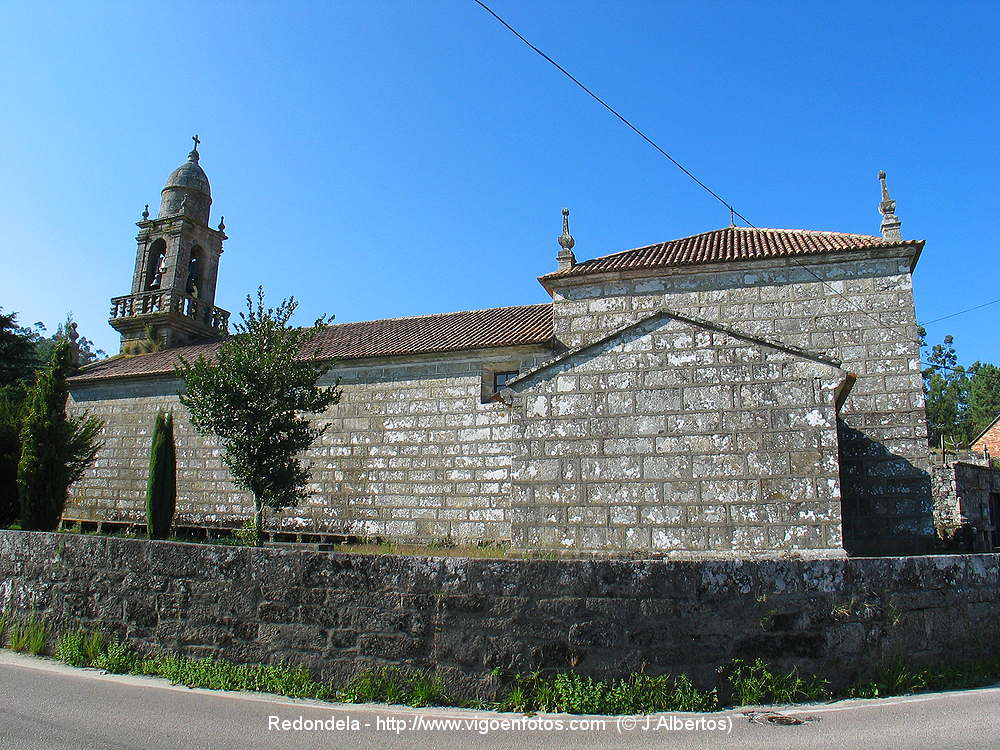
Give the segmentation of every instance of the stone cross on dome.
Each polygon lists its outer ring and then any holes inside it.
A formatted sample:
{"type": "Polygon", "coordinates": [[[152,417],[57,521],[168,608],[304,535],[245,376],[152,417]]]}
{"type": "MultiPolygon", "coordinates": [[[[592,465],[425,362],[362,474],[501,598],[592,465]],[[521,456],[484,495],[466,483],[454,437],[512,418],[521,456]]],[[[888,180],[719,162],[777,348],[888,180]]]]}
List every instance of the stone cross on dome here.
{"type": "Polygon", "coordinates": [[[198,161],[199,159],[198,147],[201,142],[197,134],[196,134],[191,137],[194,142],[194,146],[192,150],[189,154],[189,160],[198,161]]]}

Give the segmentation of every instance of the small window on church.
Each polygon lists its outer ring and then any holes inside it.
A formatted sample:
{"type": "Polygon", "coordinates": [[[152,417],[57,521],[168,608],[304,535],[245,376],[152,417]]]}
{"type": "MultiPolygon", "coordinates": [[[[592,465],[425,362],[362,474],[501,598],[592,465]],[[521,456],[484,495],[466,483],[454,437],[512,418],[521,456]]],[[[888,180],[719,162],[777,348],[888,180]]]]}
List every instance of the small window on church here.
{"type": "Polygon", "coordinates": [[[483,363],[481,371],[481,402],[485,404],[496,401],[496,394],[504,388],[519,375],[520,369],[523,363],[517,360],[483,363]]]}
{"type": "Polygon", "coordinates": [[[506,386],[509,382],[513,380],[518,376],[519,372],[518,370],[511,370],[509,371],[495,372],[493,375],[493,392],[496,393],[506,386]]]}

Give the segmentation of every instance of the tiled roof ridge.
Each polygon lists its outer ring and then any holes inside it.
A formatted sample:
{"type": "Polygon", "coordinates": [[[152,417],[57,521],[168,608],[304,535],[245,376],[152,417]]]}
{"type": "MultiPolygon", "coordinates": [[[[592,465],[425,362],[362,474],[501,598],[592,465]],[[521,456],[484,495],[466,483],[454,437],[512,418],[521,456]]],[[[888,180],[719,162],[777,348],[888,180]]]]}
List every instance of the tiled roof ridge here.
{"type": "Polygon", "coordinates": [[[595,257],[541,276],[540,280],[545,286],[546,280],[624,270],[715,264],[720,262],[754,260],[775,257],[818,256],[830,253],[898,247],[922,249],[923,240],[897,240],[873,235],[823,230],[728,226],[679,238],[659,242],[595,257]]]}
{"type": "MultiPolygon", "coordinates": [[[[552,336],[552,302],[529,304],[391,318],[329,324],[304,346],[303,356],[317,361],[375,358],[469,351],[546,343],[552,336]]],[[[192,358],[202,354],[211,355],[225,339],[220,338],[194,342],[188,345],[135,356],[117,356],[91,363],[69,380],[83,382],[113,378],[161,375],[170,372],[181,358],[192,358]]]]}
{"type": "Polygon", "coordinates": [[[636,251],[644,250],[663,245],[682,242],[712,234],[733,230],[752,232],[772,232],[835,236],[856,238],[896,244],[915,243],[919,240],[904,240],[899,242],[887,240],[879,235],[871,235],[859,233],[851,233],[828,230],[793,229],[765,227],[750,227],[728,226],[667,240],[650,243],[623,250],[617,251],[582,261],[579,261],[577,265],[582,265],[589,262],[601,260],[636,251]]]}
{"type": "MultiPolygon", "coordinates": [[[[552,306],[552,302],[543,302],[524,305],[510,305],[495,307],[434,313],[367,320],[336,322],[328,324],[327,328],[342,326],[369,324],[413,320],[425,318],[438,318],[447,316],[506,310],[548,307],[552,306]]],[[[307,328],[310,326],[302,326],[299,328],[307,328]]]]}

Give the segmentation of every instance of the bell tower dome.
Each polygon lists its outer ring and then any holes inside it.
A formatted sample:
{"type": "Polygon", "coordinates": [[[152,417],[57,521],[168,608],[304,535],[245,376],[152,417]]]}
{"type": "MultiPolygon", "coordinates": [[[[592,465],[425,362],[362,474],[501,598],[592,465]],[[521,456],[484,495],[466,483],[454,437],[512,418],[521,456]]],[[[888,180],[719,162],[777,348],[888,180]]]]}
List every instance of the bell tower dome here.
{"type": "Polygon", "coordinates": [[[208,226],[212,199],[208,178],[199,163],[198,136],[193,136],[194,146],[186,162],[171,172],[161,193],[159,216],[150,219],[147,205],[138,223],[137,248],[131,294],[112,299],[110,324],[121,333],[122,353],[133,353],[140,343],[150,337],[165,349],[204,339],[221,337],[227,333],[229,312],[214,306],[219,263],[223,248],[225,224],[221,221],[217,230],[208,226]]]}
{"type": "Polygon", "coordinates": [[[196,144],[188,156],[188,160],[173,171],[168,177],[162,190],[159,212],[160,217],[183,214],[204,225],[208,225],[211,204],[212,200],[209,181],[199,163],[200,155],[197,149],[200,142],[197,135],[192,137],[196,144]]]}

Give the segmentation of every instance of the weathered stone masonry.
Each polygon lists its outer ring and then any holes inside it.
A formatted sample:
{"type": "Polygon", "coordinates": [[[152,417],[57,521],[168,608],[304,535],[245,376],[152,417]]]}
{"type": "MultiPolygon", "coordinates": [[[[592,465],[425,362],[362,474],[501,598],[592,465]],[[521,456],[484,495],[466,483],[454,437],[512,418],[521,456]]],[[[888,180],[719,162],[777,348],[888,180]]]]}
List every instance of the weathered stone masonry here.
{"type": "Polygon", "coordinates": [[[514,405],[514,542],[520,548],[558,547],[626,550],[749,551],[803,549],[836,553],[842,549],[836,416],[837,398],[849,391],[850,377],[832,362],[735,334],[722,328],[662,311],[599,342],[585,347],[515,381],[503,396],[514,405]]]}
{"type": "Polygon", "coordinates": [[[935,524],[939,535],[952,548],[973,551],[991,551],[1000,544],[1000,469],[991,465],[989,458],[969,451],[959,459],[932,466],[932,475],[935,505],[935,524]]]}
{"type": "MultiPolygon", "coordinates": [[[[564,345],[584,345],[646,318],[664,301],[724,323],[735,334],[751,337],[733,355],[767,360],[760,352],[804,345],[827,356],[854,358],[836,369],[858,374],[842,409],[839,436],[823,432],[823,424],[806,424],[786,435],[772,418],[771,400],[809,412],[815,403],[812,390],[796,387],[789,369],[741,367],[713,351],[729,334],[707,328],[669,337],[647,332],[645,347],[688,349],[642,363],[633,353],[596,373],[565,371],[582,358],[569,359],[530,378],[539,394],[555,389],[557,409],[529,429],[539,416],[481,401],[484,373],[501,365],[529,372],[553,354],[543,346],[345,363],[333,371],[344,378],[344,401],[323,418],[330,427],[311,456],[315,469],[314,496],[307,506],[282,514],[281,526],[406,540],[511,541],[517,546],[574,549],[693,551],[832,550],[845,544],[828,523],[843,524],[849,550],[891,544],[930,524],[925,474],[926,450],[916,344],[885,340],[912,330],[912,302],[907,327],[888,322],[905,319],[909,276],[897,277],[904,259],[813,266],[822,283],[800,268],[702,273],[612,282],[563,290],[554,296],[554,327],[564,345]],[[562,495],[558,511],[544,496],[554,490],[545,453],[565,452],[562,471],[606,468],[603,476],[558,477],[578,481],[582,495],[562,495]],[[724,408],[709,417],[697,402],[695,387],[718,387],[720,364],[730,366],[726,379],[735,383],[724,408]],[[858,312],[821,314],[847,304],[827,292],[834,283],[856,303],[886,318],[887,328],[872,330],[858,312]],[[511,468],[517,456],[523,478],[525,450],[538,469],[539,486],[526,503],[525,484],[511,485],[511,468]],[[749,319],[738,319],[731,300],[781,298],[743,312],[749,319]],[[637,478],[629,467],[650,444],[653,448],[637,478]],[[675,401],[656,400],[672,377],[675,401]],[[707,474],[720,449],[730,463],[707,474]],[[766,272],[772,286],[738,286],[755,282],[766,272]],[[802,317],[766,319],[778,309],[802,317]],[[531,447],[531,437],[563,438],[531,447]],[[629,312],[597,314],[609,305],[629,312]],[[766,468],[752,463],[763,454],[771,464],[766,468]],[[845,510],[814,510],[832,502],[845,510]],[[541,524],[533,531],[525,525],[529,518],[541,524]],[[875,291],[891,284],[904,291],[875,291]],[[702,481],[695,490],[685,479],[702,481]]],[[[73,389],[73,409],[87,409],[109,420],[107,448],[92,472],[74,491],[71,519],[140,520],[147,438],[157,409],[170,405],[177,417],[181,521],[236,526],[250,502],[230,484],[216,448],[192,434],[176,401],[176,380],[81,383],[73,389]]]]}
{"type": "Polygon", "coordinates": [[[734,657],[764,658],[780,667],[823,676],[836,687],[869,678],[880,663],[897,659],[918,665],[993,658],[1000,631],[1000,572],[996,555],[753,561],[531,561],[348,555],[262,548],[240,548],[0,530],[0,607],[18,618],[36,612],[65,627],[98,627],[126,638],[136,647],[249,662],[305,664],[340,685],[356,670],[379,663],[441,670],[451,690],[489,696],[499,685],[491,671],[568,670],[608,678],[643,669],[651,674],[688,673],[703,687],[715,683],[715,667],[734,657]]]}
{"type": "MultiPolygon", "coordinates": [[[[883,180],[883,236],[731,227],[577,263],[565,211],[558,270],[539,278],[553,303],[336,325],[319,335],[317,359],[331,362],[344,387],[343,401],[317,420],[329,428],[305,457],[313,465],[312,499],[271,519],[274,527],[408,541],[497,542],[530,549],[676,555],[750,555],[799,552],[817,556],[923,550],[933,538],[932,508],[911,274],[924,243],[904,240],[883,180]],[[503,399],[494,400],[494,385],[507,385],[503,399]]],[[[196,148],[167,181],[157,219],[142,216],[132,294],[116,299],[111,323],[123,334],[123,346],[150,329],[168,351],[96,363],[71,380],[71,411],[90,410],[107,421],[105,448],[92,471],[74,487],[65,520],[140,521],[149,435],[157,409],[170,408],[177,418],[180,524],[234,527],[248,514],[250,500],[231,485],[216,445],[193,434],[176,397],[175,358],[213,355],[225,314],[212,306],[224,227],[208,229],[211,191],[196,148]],[[175,349],[200,331],[208,339],[175,349]]]]}
{"type": "Polygon", "coordinates": [[[841,411],[841,473],[843,481],[844,537],[849,552],[875,552],[929,538],[932,534],[925,419],[911,276],[915,248],[904,248],[846,253],[797,261],[782,259],[688,267],[669,270],[605,274],[599,278],[545,277],[553,295],[554,333],[566,346],[576,346],[602,336],[661,307],[726,325],[737,331],[840,360],[842,368],[857,375],[857,381],[841,411]]]}
{"type": "MultiPolygon", "coordinates": [[[[279,520],[281,527],[408,540],[511,541],[517,548],[614,551],[755,552],[797,549],[832,555],[841,551],[835,398],[848,387],[848,375],[829,361],[733,335],[720,327],[660,313],[608,340],[535,370],[513,385],[521,397],[516,404],[481,402],[482,371],[496,367],[490,357],[336,369],[345,393],[341,403],[317,421],[329,426],[312,452],[314,497],[306,506],[286,511],[279,520]]],[[[92,507],[80,500],[72,512],[95,518],[141,521],[142,464],[130,460],[144,448],[155,411],[170,407],[176,414],[180,519],[233,527],[250,511],[250,501],[230,484],[217,450],[194,434],[176,398],[177,381],[163,380],[124,393],[95,386],[79,393],[77,404],[113,421],[105,454],[93,471],[100,487],[92,507]],[[100,500],[108,491],[121,494],[110,502],[100,500]]],[[[520,363],[538,362],[542,356],[523,348],[520,363]]]]}
{"type": "MultiPolygon", "coordinates": [[[[378,361],[336,368],[324,381],[330,387],[339,377],[343,399],[317,422],[328,426],[310,454],[313,470],[312,499],[304,506],[288,509],[273,521],[278,527],[413,541],[447,539],[470,542],[510,540],[510,411],[502,404],[482,401],[483,370],[514,359],[529,365],[547,356],[527,347],[494,353],[482,352],[478,357],[437,355],[416,362],[378,361]]],[[[174,378],[146,379],[74,389],[71,408],[90,412],[106,420],[105,447],[95,466],[73,492],[73,503],[67,515],[84,520],[141,521],[149,439],[157,410],[168,409],[174,414],[178,465],[178,524],[204,524],[230,528],[239,526],[252,510],[252,499],[232,484],[217,446],[195,433],[177,396],[181,384],[174,378]]]]}

